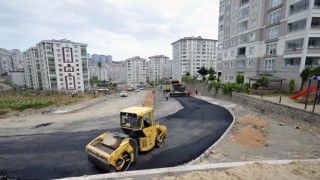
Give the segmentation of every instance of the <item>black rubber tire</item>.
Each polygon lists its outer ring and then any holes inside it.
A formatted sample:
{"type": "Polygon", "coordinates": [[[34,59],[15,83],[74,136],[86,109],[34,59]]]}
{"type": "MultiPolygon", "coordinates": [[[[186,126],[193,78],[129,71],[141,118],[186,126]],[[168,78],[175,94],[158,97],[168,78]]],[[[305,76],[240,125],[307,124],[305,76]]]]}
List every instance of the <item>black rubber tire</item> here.
{"type": "Polygon", "coordinates": [[[160,132],[158,132],[155,140],[155,146],[158,148],[162,147],[164,142],[165,138],[166,135],[164,135],[162,140],[163,141],[159,140],[160,132]]]}

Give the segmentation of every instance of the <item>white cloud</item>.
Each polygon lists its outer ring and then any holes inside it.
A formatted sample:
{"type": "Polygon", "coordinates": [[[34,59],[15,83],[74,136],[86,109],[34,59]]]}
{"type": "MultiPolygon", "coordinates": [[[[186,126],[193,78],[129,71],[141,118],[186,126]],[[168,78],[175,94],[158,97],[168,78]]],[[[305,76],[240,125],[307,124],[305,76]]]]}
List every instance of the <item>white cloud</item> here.
{"type": "Polygon", "coordinates": [[[217,39],[218,23],[219,1],[215,0],[160,0],[154,0],[150,1],[142,0],[65,0],[30,0],[26,1],[12,0],[1,1],[0,12],[0,20],[2,24],[0,29],[0,33],[6,37],[0,37],[0,47],[8,49],[18,48],[23,51],[34,45],[42,40],[67,38],[73,41],[88,44],[88,52],[92,54],[108,54],[113,56],[115,60],[123,60],[137,55],[146,59],[151,56],[161,54],[171,57],[172,51],[171,43],[186,36],[201,36],[205,38],[217,39]]]}

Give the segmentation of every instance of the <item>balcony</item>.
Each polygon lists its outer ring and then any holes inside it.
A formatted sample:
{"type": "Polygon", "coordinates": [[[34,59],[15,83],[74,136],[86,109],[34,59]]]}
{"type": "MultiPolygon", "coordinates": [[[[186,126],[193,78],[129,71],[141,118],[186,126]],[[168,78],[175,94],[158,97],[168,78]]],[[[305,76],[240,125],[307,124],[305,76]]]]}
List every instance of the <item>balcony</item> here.
{"type": "Polygon", "coordinates": [[[306,21],[307,23],[306,19],[301,19],[303,20],[296,21],[288,24],[288,33],[296,32],[298,31],[305,30],[306,28],[306,21]]]}
{"type": "Polygon", "coordinates": [[[305,67],[318,67],[320,64],[320,57],[308,57],[306,58],[305,67]]]}

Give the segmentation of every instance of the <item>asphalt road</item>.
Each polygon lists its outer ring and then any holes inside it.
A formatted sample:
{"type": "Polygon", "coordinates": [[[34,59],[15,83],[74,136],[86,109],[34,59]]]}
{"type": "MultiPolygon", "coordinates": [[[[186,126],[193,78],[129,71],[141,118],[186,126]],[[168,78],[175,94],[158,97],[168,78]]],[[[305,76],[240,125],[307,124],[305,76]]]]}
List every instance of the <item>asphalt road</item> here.
{"type": "MultiPolygon", "coordinates": [[[[115,129],[106,129],[102,130],[81,132],[59,133],[44,134],[24,136],[2,137],[0,139],[1,148],[0,149],[0,174],[10,178],[27,179],[49,179],[78,176],[97,174],[103,173],[88,161],[84,146],[97,136],[106,131],[122,131],[118,128],[115,129]]],[[[232,115],[225,109],[195,98],[189,97],[176,98],[184,108],[180,110],[176,113],[158,120],[158,122],[168,126],[168,134],[164,145],[160,148],[139,155],[138,161],[131,166],[130,170],[157,168],[174,166],[186,163],[196,158],[221,137],[221,136],[230,125],[233,119],[232,115]]],[[[165,103],[163,98],[158,94],[156,97],[156,103],[165,103]]]]}

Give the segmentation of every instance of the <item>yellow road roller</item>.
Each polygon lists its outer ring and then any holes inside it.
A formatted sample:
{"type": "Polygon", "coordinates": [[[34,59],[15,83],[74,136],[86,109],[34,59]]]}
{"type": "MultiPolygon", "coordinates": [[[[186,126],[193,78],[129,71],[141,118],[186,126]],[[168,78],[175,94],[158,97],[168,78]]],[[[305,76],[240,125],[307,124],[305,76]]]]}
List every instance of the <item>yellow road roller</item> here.
{"type": "Polygon", "coordinates": [[[130,167],[131,163],[133,163],[137,160],[139,152],[148,151],[156,147],[160,147],[163,145],[166,135],[167,131],[167,127],[163,125],[156,124],[154,118],[154,109],[149,107],[142,107],[134,106],[121,110],[120,115],[120,126],[124,133],[114,132],[106,132],[96,138],[92,141],[86,146],[86,150],[88,154],[88,158],[90,162],[91,162],[101,169],[107,172],[111,172],[126,171],[130,167]]]}

